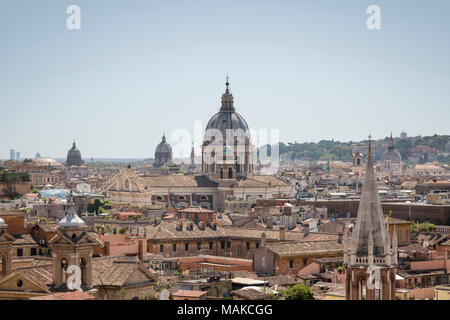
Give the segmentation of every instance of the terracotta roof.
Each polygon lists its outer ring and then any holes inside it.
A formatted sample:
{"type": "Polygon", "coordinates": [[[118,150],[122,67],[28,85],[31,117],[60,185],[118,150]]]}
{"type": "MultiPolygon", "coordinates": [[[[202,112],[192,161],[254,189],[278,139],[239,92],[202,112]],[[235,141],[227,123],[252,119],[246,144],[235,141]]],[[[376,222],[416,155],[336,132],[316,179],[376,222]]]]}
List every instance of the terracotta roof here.
{"type": "Polygon", "coordinates": [[[37,224],[40,228],[46,232],[57,232],[58,222],[48,223],[44,223],[40,222],[42,223],[37,224]]]}
{"type": "Polygon", "coordinates": [[[190,206],[190,207],[178,209],[177,211],[181,212],[194,213],[213,213],[216,211],[206,209],[199,206],[190,206]]]}
{"type": "Polygon", "coordinates": [[[385,222],[388,224],[392,224],[390,225],[397,224],[411,224],[411,222],[402,219],[396,218],[389,216],[385,216],[385,222]]]}
{"type": "Polygon", "coordinates": [[[45,296],[30,298],[33,300],[95,300],[95,297],[88,293],[88,292],[72,291],[74,292],[69,292],[57,293],[45,296]]]}
{"type": "Polygon", "coordinates": [[[142,213],[134,212],[118,212],[120,213],[115,213],[122,216],[140,216],[144,215],[142,213]]]}
{"type": "Polygon", "coordinates": [[[177,292],[173,293],[173,296],[188,297],[199,298],[203,296],[207,295],[207,291],[188,290],[178,290],[177,292]]]}
{"type": "Polygon", "coordinates": [[[288,186],[290,185],[286,183],[280,179],[274,176],[270,175],[250,175],[246,177],[248,178],[242,180],[237,183],[237,187],[273,187],[284,186],[288,186]]]}
{"type": "Polygon", "coordinates": [[[152,273],[141,263],[127,257],[102,257],[102,258],[93,258],[93,272],[92,277],[94,286],[99,286],[103,285],[112,286],[124,286],[130,278],[137,273],[142,272],[145,279],[141,279],[141,281],[151,280],[155,280],[156,276],[152,273]]]}
{"type": "Polygon", "coordinates": [[[34,240],[30,234],[24,234],[20,235],[13,243],[13,245],[28,245],[32,244],[33,245],[37,244],[35,240],[34,240]]]}
{"type": "MultiPolygon", "coordinates": [[[[192,221],[180,220],[170,220],[166,221],[162,220],[160,224],[148,226],[145,227],[148,240],[155,240],[182,239],[190,239],[213,238],[223,237],[261,240],[262,233],[265,233],[268,241],[280,241],[280,232],[276,230],[270,230],[259,228],[243,228],[228,226],[223,226],[217,225],[216,230],[206,225],[204,230],[199,229],[197,225],[193,222],[193,230],[188,230],[187,227],[192,221]],[[177,226],[181,222],[183,227],[181,231],[176,230],[177,226]]],[[[285,241],[292,241],[301,242],[328,241],[332,240],[337,241],[338,237],[338,234],[318,233],[310,233],[305,237],[302,232],[294,231],[285,231],[285,241]]]]}
{"type": "Polygon", "coordinates": [[[191,175],[170,175],[166,176],[144,177],[138,177],[141,181],[142,185],[146,186],[155,187],[161,186],[162,187],[167,187],[169,186],[173,187],[177,186],[184,187],[217,187],[218,185],[216,182],[209,180],[206,176],[200,175],[195,176],[191,175]]]}
{"type": "Polygon", "coordinates": [[[267,244],[267,248],[271,251],[275,253],[280,256],[287,256],[308,255],[326,253],[343,253],[343,245],[335,241],[320,241],[318,242],[289,243],[271,243],[267,244]]]}
{"type": "Polygon", "coordinates": [[[398,248],[398,251],[415,252],[422,252],[427,253],[431,251],[431,250],[417,243],[412,243],[406,246],[402,246],[398,248]]]}
{"type": "Polygon", "coordinates": [[[237,296],[238,297],[243,298],[246,300],[262,300],[266,297],[265,296],[264,292],[251,288],[241,288],[243,289],[235,290],[231,292],[233,296],[237,296]]]}
{"type": "Polygon", "coordinates": [[[17,272],[21,274],[25,277],[38,284],[44,287],[49,287],[52,285],[53,281],[53,274],[51,270],[52,268],[51,264],[46,266],[32,267],[17,269],[17,272]]]}

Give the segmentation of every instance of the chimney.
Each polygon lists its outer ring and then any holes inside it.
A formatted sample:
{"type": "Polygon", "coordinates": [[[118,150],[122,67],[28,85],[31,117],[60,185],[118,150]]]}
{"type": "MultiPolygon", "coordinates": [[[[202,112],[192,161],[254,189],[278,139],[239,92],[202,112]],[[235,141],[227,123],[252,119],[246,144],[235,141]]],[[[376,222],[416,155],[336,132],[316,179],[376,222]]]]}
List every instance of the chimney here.
{"type": "Polygon", "coordinates": [[[338,234],[338,243],[343,243],[343,234],[344,233],[340,232],[338,234]]]}
{"type": "Polygon", "coordinates": [[[448,250],[449,249],[445,248],[444,253],[444,268],[448,274],[449,271],[450,273],[450,268],[449,268],[447,260],[448,260],[448,250]]]}
{"type": "Polygon", "coordinates": [[[268,217],[266,219],[266,225],[267,229],[272,229],[273,227],[273,220],[272,216],[268,217]]]}
{"type": "Polygon", "coordinates": [[[105,252],[105,256],[110,256],[111,254],[110,245],[110,241],[105,241],[104,244],[105,252]]]}
{"type": "Polygon", "coordinates": [[[280,241],[284,241],[285,240],[285,236],[286,230],[285,232],[285,227],[284,225],[280,225],[279,230],[279,235],[280,241]]]}
{"type": "Polygon", "coordinates": [[[309,224],[304,224],[303,227],[304,233],[304,237],[308,236],[309,234],[309,224]]]}
{"type": "Polygon", "coordinates": [[[139,239],[138,246],[138,256],[141,263],[143,263],[143,253],[144,255],[143,240],[141,239],[139,239]]]}

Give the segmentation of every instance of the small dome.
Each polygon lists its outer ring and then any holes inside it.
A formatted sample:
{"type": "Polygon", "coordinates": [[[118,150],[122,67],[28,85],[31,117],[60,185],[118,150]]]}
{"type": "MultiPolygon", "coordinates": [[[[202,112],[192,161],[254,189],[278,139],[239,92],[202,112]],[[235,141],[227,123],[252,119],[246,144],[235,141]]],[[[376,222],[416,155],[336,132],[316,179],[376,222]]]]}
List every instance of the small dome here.
{"type": "Polygon", "coordinates": [[[155,161],[154,165],[155,167],[159,167],[163,165],[168,161],[172,160],[172,149],[169,143],[167,143],[165,135],[163,133],[162,140],[157,146],[155,152],[155,161]]]}
{"type": "Polygon", "coordinates": [[[79,149],[76,147],[75,140],[72,147],[68,152],[66,163],[69,166],[79,166],[83,165],[83,161],[81,157],[81,153],[79,149]]]}
{"type": "Polygon", "coordinates": [[[156,147],[155,156],[157,152],[158,153],[172,154],[172,150],[170,144],[167,143],[165,135],[163,135],[162,140],[156,147]]]}
{"type": "Polygon", "coordinates": [[[386,150],[383,154],[382,159],[383,161],[400,162],[402,161],[402,159],[401,155],[397,149],[396,150],[394,139],[393,141],[392,133],[391,136],[389,140],[388,146],[386,150]]]}
{"type": "Polygon", "coordinates": [[[68,211],[68,212],[64,218],[60,220],[59,224],[57,224],[61,227],[81,227],[85,226],[85,223],[77,214],[74,206],[71,206],[68,211]]]}
{"type": "Polygon", "coordinates": [[[402,159],[401,155],[398,150],[394,149],[387,149],[383,154],[383,158],[382,156],[383,161],[400,162],[402,161],[402,159]]]}

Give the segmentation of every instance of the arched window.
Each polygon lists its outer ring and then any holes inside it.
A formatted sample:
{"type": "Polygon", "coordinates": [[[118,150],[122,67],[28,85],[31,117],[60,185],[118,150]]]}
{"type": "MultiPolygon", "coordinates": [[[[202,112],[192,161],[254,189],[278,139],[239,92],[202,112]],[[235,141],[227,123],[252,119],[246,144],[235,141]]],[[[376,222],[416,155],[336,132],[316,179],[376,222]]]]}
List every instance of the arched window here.
{"type": "Polygon", "coordinates": [[[180,196],[178,196],[178,200],[186,200],[186,198],[182,195],[180,196]]]}
{"type": "Polygon", "coordinates": [[[81,278],[81,284],[83,285],[87,285],[87,266],[85,258],[82,257],[80,260],[81,278]]]}
{"type": "Polygon", "coordinates": [[[233,171],[232,167],[229,167],[228,170],[228,179],[232,179],[233,177],[233,171]]]}
{"type": "Polygon", "coordinates": [[[203,196],[200,197],[200,200],[204,201],[205,199],[207,202],[208,198],[208,197],[203,195],[203,196]]]}
{"type": "Polygon", "coordinates": [[[67,280],[67,276],[66,271],[68,267],[68,263],[66,259],[67,258],[63,258],[60,263],[60,276],[62,283],[66,283],[67,280]]]}
{"type": "Polygon", "coordinates": [[[157,196],[156,199],[156,201],[163,201],[163,197],[159,196],[157,196]]]}

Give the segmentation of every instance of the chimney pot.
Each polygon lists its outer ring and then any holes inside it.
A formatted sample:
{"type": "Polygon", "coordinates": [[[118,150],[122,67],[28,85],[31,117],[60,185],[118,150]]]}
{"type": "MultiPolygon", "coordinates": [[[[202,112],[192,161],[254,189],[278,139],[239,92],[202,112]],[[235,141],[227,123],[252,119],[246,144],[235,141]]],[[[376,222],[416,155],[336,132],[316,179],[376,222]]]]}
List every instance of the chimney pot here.
{"type": "Polygon", "coordinates": [[[284,225],[280,225],[279,230],[280,234],[279,234],[281,242],[282,241],[286,240],[285,239],[285,235],[286,233],[285,231],[285,227],[284,225]]]}

